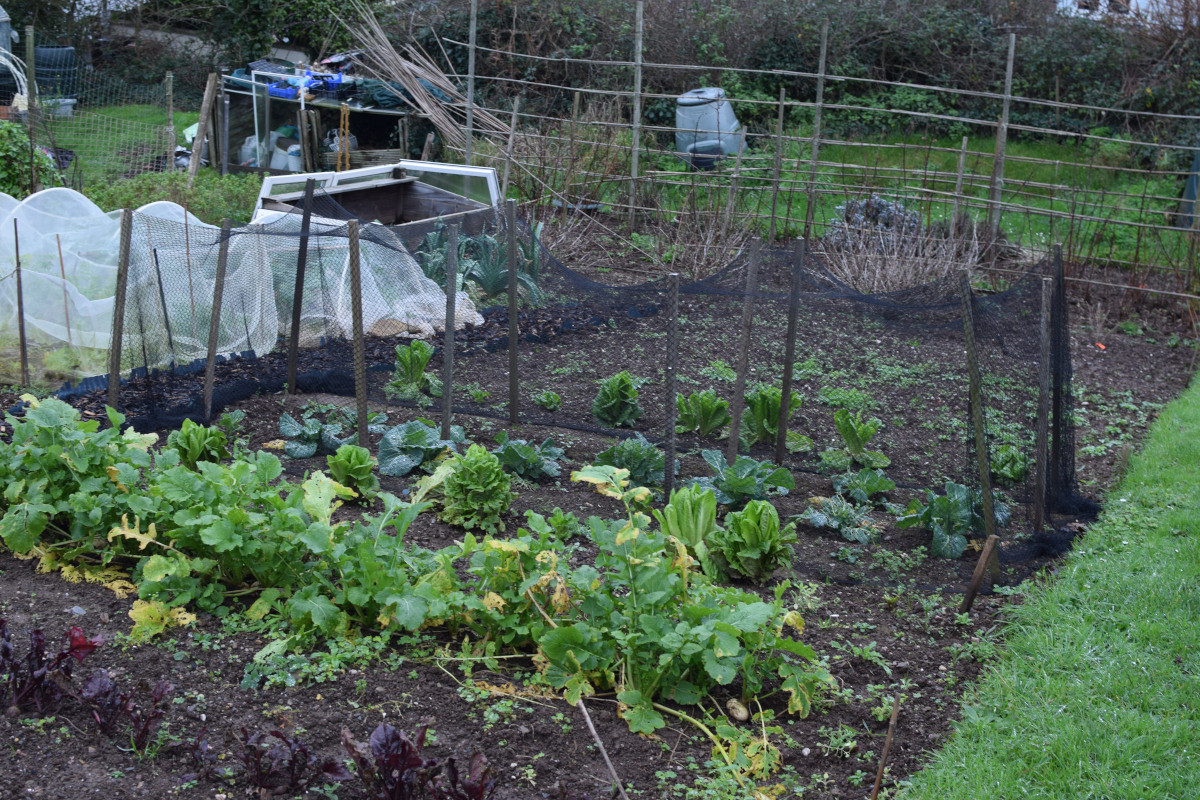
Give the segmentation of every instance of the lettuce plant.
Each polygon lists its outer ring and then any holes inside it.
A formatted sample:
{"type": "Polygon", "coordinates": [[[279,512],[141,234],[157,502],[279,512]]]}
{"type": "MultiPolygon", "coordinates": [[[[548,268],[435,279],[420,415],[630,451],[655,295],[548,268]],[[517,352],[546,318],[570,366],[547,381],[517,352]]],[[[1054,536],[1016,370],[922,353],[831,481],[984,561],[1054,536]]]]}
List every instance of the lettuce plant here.
{"type": "Polygon", "coordinates": [[[694,392],[686,397],[682,394],[677,394],[676,401],[677,418],[676,425],[676,433],[696,432],[701,437],[707,437],[718,431],[731,421],[729,401],[719,398],[712,388],[698,392],[694,392]]]}
{"type": "Polygon", "coordinates": [[[729,512],[724,519],[725,527],[716,531],[711,538],[711,552],[713,561],[727,573],[743,575],[756,583],[765,583],[780,567],[790,567],[793,557],[792,544],[797,541],[795,523],[789,522],[781,527],[778,513],[772,504],[764,500],[751,500],[742,511],[729,512]]]}
{"type": "Polygon", "coordinates": [[[472,445],[465,454],[454,459],[452,468],[443,483],[444,505],[441,515],[442,521],[471,530],[477,528],[489,533],[501,532],[506,528],[502,518],[517,495],[510,491],[510,480],[496,456],[489,452],[481,445],[472,445]]]}
{"type": "Polygon", "coordinates": [[[1003,444],[996,447],[993,451],[990,465],[992,474],[998,479],[1008,484],[1019,484],[1027,478],[1030,470],[1029,457],[1016,446],[1011,444],[1003,444]]]}
{"type": "Polygon", "coordinates": [[[531,397],[532,401],[540,407],[548,411],[553,412],[559,409],[562,404],[562,397],[557,393],[550,390],[544,390],[531,397]]]}
{"type": "Polygon", "coordinates": [[[868,468],[881,469],[890,465],[890,459],[881,452],[867,450],[866,446],[871,441],[882,426],[882,422],[876,417],[863,421],[861,410],[852,416],[850,412],[843,408],[834,413],[835,425],[843,440],[844,447],[840,449],[829,449],[822,452],[820,456],[823,465],[830,469],[841,471],[847,471],[856,463],[868,468]]]}
{"type": "MultiPolygon", "coordinates": [[[[780,387],[759,384],[745,396],[745,412],[741,420],[740,443],[744,449],[758,443],[774,444],[777,435],[779,416],[782,403],[782,391],[780,387]]],[[[812,449],[812,440],[793,431],[789,431],[786,441],[787,449],[791,452],[806,452],[812,449]]],[[[803,402],[803,397],[792,391],[789,400],[788,415],[799,409],[803,402]]]]}
{"type": "Polygon", "coordinates": [[[378,478],[374,474],[375,460],[367,449],[356,445],[345,444],[340,447],[334,455],[326,456],[330,474],[333,480],[357,493],[360,502],[368,503],[376,497],[380,486],[378,478]]]}
{"type": "Polygon", "coordinates": [[[71,680],[74,664],[89,655],[102,644],[102,637],[89,639],[79,627],[72,627],[66,632],[64,644],[57,654],[48,657],[46,650],[46,638],[41,628],[31,631],[29,651],[24,658],[16,658],[6,620],[0,617],[0,707],[44,714],[53,710],[67,693],[71,692],[71,680]]]}
{"type": "Polygon", "coordinates": [[[672,491],[668,502],[662,511],[654,510],[653,514],[663,534],[681,542],[698,563],[706,576],[719,579],[722,573],[710,557],[709,542],[721,529],[716,522],[717,499],[713,491],[694,485],[672,491]]]}
{"type": "Polygon", "coordinates": [[[718,503],[733,509],[740,509],[752,500],[760,500],[772,495],[786,495],[788,491],[795,488],[794,478],[787,469],[765,462],[760,462],[744,456],[739,456],[733,465],[728,465],[723,454],[717,450],[706,450],[701,452],[701,456],[715,472],[715,476],[694,478],[691,483],[713,491],[718,503]]]}
{"type": "Polygon", "coordinates": [[[415,401],[420,405],[428,405],[432,402],[426,394],[440,398],[442,394],[442,385],[440,380],[435,374],[424,372],[434,352],[433,346],[419,339],[413,341],[408,345],[397,345],[395,349],[396,360],[393,377],[385,387],[385,393],[390,397],[401,400],[415,401]]]}
{"type": "Polygon", "coordinates": [[[609,427],[631,426],[643,414],[638,401],[638,388],[644,381],[633,376],[627,371],[622,371],[602,381],[597,395],[593,402],[591,410],[593,415],[598,422],[609,427]]]}
{"type": "Polygon", "coordinates": [[[227,448],[228,438],[227,433],[219,428],[202,426],[190,419],[185,419],[180,429],[173,431],[168,435],[167,446],[180,453],[180,463],[190,469],[195,469],[197,462],[202,461],[217,463],[231,456],[227,448]]]}

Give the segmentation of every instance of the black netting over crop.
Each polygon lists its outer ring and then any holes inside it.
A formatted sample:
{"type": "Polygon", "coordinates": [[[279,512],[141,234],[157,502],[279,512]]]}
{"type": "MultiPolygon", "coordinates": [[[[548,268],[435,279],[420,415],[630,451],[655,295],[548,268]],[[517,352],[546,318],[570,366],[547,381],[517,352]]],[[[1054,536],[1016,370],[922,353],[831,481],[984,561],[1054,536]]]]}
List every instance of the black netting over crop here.
{"type": "MultiPolygon", "coordinates": [[[[306,229],[303,203],[227,233],[192,221],[136,215],[121,349],[121,409],[139,430],[171,428],[188,419],[204,421],[204,372],[213,330],[216,358],[210,416],[253,394],[279,392],[287,386],[289,343],[298,317],[297,392],[354,396],[354,288],[351,253],[359,252],[366,391],[372,406],[440,406],[435,398],[403,396],[390,387],[398,346],[422,338],[438,349],[427,369],[440,370],[446,323],[449,222],[461,223],[456,249],[454,410],[458,412],[507,419],[507,361],[495,351],[508,348],[507,269],[518,264],[521,365],[520,418],[523,423],[620,435],[591,416],[597,382],[621,367],[625,355],[642,366],[641,415],[633,429],[661,442],[673,400],[663,390],[668,279],[623,286],[603,283],[561,263],[525,221],[508,231],[502,215],[488,209],[405,226],[360,222],[331,196],[315,195],[306,229]],[[561,396],[561,407],[549,411],[530,400],[544,391],[561,396]],[[637,340],[614,338],[627,326],[640,331],[637,340]],[[218,293],[220,316],[212,327],[218,293]]],[[[794,388],[805,400],[789,425],[814,440],[812,451],[789,454],[788,467],[821,470],[820,452],[839,445],[832,414],[842,407],[884,423],[873,447],[900,453],[887,472],[903,488],[940,488],[947,479],[976,488],[980,483],[969,397],[962,280],[958,275],[889,293],[864,295],[826,269],[826,253],[794,248],[764,249],[754,282],[747,282],[753,256],[747,247],[722,270],[701,279],[680,278],[679,391],[685,394],[711,385],[728,397],[744,302],[752,301],[751,384],[780,385],[789,295],[794,280],[799,296],[794,388]]],[[[969,293],[981,373],[988,465],[1002,501],[1022,518],[1033,504],[1042,344],[1042,279],[1053,281],[1049,320],[1050,418],[1046,499],[1051,513],[1088,516],[1096,506],[1079,494],[1075,478],[1069,340],[1062,272],[1049,260],[1031,265],[1025,277],[1009,286],[969,293]]],[[[103,404],[106,380],[95,376],[62,392],[78,404],[103,404]]],[[[1013,559],[1064,549],[1066,542],[1044,537],[1001,552],[1013,559]]],[[[774,448],[762,442],[749,446],[751,456],[771,459],[774,448]]],[[[680,445],[693,449],[725,445],[686,438],[680,445]]]]}

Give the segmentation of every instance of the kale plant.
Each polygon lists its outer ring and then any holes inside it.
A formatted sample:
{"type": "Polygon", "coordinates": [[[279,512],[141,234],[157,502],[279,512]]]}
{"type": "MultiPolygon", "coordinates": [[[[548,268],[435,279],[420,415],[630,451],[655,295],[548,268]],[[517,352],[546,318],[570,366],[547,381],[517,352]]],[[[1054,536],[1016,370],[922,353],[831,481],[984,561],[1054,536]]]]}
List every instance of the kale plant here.
{"type": "Polygon", "coordinates": [[[733,465],[728,465],[722,453],[717,450],[703,450],[701,456],[714,471],[715,476],[694,478],[690,483],[713,491],[719,503],[735,510],[744,507],[750,500],[761,500],[773,495],[786,495],[788,491],[795,488],[794,478],[787,469],[767,462],[760,462],[745,456],[739,456],[733,465]]]}
{"type": "Polygon", "coordinates": [[[870,516],[870,507],[860,506],[836,495],[830,498],[812,498],[813,505],[793,518],[819,528],[828,528],[837,530],[844,539],[864,545],[877,544],[881,537],[881,528],[870,516]]]}
{"type": "Polygon", "coordinates": [[[279,425],[282,436],[288,440],[284,447],[285,454],[293,458],[307,458],[321,454],[333,454],[343,445],[351,441],[352,436],[342,437],[342,425],[336,422],[324,423],[313,417],[305,417],[299,422],[288,413],[281,414],[279,425]]]}
{"type": "MultiPolygon", "coordinates": [[[[636,486],[661,486],[665,477],[665,454],[638,431],[634,437],[617,441],[614,445],[596,455],[593,463],[611,466],[627,470],[632,484],[636,486]]],[[[674,467],[678,474],[678,462],[674,467]]]]}
{"type": "Polygon", "coordinates": [[[503,468],[523,479],[533,481],[558,477],[562,472],[557,460],[563,457],[565,450],[554,445],[552,439],[548,438],[540,445],[533,445],[522,439],[509,439],[506,431],[501,431],[496,438],[499,446],[492,451],[503,468]]]}
{"type": "Polygon", "coordinates": [[[896,484],[886,476],[882,470],[865,468],[856,473],[850,472],[833,477],[833,483],[834,491],[839,495],[844,495],[859,503],[873,503],[872,498],[877,494],[882,495],[896,488],[896,484]]]}

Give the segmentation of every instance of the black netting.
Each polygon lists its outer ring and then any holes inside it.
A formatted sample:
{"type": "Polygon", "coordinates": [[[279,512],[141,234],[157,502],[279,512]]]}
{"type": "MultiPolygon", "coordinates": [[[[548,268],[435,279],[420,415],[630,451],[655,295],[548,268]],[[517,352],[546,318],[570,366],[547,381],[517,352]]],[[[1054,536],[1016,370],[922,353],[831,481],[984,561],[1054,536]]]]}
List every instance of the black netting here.
{"type": "MultiPolygon", "coordinates": [[[[744,249],[716,274],[680,282],[679,391],[686,393],[721,360],[733,365],[742,306],[749,296],[754,310],[751,383],[779,384],[792,275],[800,296],[794,389],[806,398],[791,425],[816,440],[815,452],[789,455],[788,466],[800,470],[820,470],[817,452],[838,442],[831,415],[839,407],[856,408],[885,422],[877,445],[909,453],[887,471],[902,488],[939,488],[946,479],[979,488],[979,476],[968,396],[961,278],[957,274],[903,290],[870,295],[857,291],[826,268],[826,254],[809,247],[764,249],[753,285],[746,286],[751,253],[744,249]],[[872,396],[871,386],[886,386],[886,397],[872,396]],[[930,410],[944,422],[929,426],[930,410]]],[[[136,215],[123,339],[120,405],[140,430],[172,428],[187,418],[204,421],[203,378],[220,261],[224,262],[211,414],[256,393],[280,391],[286,387],[299,262],[304,264],[298,331],[297,392],[351,396],[355,394],[350,212],[332,196],[316,193],[306,233],[302,201],[227,235],[193,220],[136,215]]],[[[397,345],[418,337],[444,348],[448,221],[458,222],[454,408],[456,413],[507,418],[507,372],[492,352],[508,347],[507,272],[510,246],[520,267],[521,422],[571,430],[627,435],[604,427],[589,412],[597,381],[609,375],[577,353],[614,329],[637,326],[640,363],[655,365],[666,350],[665,279],[621,286],[602,282],[560,262],[526,221],[508,232],[502,214],[483,209],[405,225],[358,223],[367,393],[373,404],[415,405],[388,392],[397,345]],[[529,401],[543,389],[562,395],[563,407],[550,412],[529,401]]],[[[1002,290],[970,294],[982,378],[988,453],[1000,499],[1025,521],[1034,502],[1042,278],[1055,279],[1050,322],[1051,410],[1046,498],[1051,514],[1094,515],[1096,505],[1079,494],[1074,472],[1070,353],[1061,269],[1048,260],[1031,266],[1024,278],[1002,290]],[[1028,467],[1001,475],[996,465],[1006,460],[1028,467]]],[[[669,409],[661,363],[648,369],[637,430],[661,442],[669,409]]],[[[1056,533],[1005,540],[1001,558],[1013,561],[1061,551],[1070,543],[1056,533]]],[[[63,393],[79,404],[103,405],[106,381],[91,377],[63,393]]],[[[748,450],[756,458],[772,458],[773,447],[761,442],[748,450]]],[[[723,447],[723,443],[683,439],[681,447],[723,447]]],[[[440,354],[428,369],[440,369],[440,354]]]]}

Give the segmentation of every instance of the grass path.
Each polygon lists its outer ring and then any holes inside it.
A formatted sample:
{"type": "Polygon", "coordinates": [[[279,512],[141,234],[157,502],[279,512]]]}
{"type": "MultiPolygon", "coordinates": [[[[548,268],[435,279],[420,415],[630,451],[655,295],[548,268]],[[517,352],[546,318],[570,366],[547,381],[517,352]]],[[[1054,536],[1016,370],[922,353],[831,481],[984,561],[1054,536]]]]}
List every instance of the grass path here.
{"type": "Polygon", "coordinates": [[[1105,511],[1055,577],[1014,611],[1005,651],[967,701],[957,733],[902,796],[910,800],[1008,798],[1110,798],[1114,800],[1200,798],[1200,383],[1198,379],[1184,395],[1165,409],[1153,427],[1147,446],[1133,461],[1121,486],[1109,496],[1105,511]]]}

